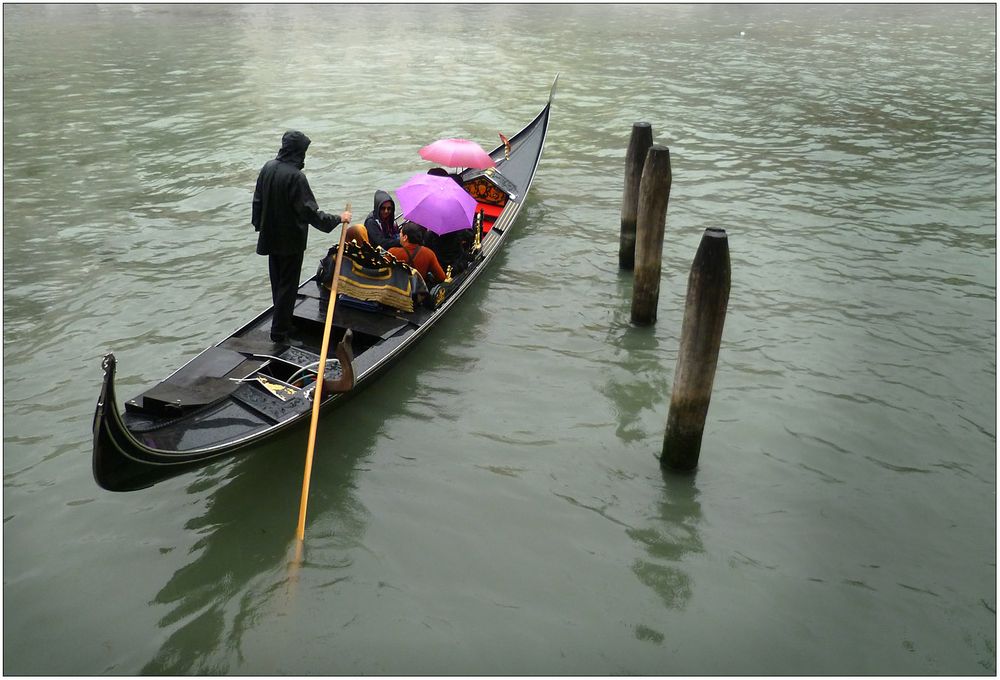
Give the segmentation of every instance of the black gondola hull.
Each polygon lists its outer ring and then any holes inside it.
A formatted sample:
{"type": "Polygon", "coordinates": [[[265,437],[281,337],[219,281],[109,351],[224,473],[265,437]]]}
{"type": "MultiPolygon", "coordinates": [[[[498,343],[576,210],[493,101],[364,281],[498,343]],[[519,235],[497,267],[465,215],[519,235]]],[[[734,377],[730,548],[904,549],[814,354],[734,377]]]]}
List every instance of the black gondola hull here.
{"type": "MultiPolygon", "coordinates": [[[[307,331],[322,326],[330,296],[311,279],[300,286],[296,313],[307,330],[295,346],[275,345],[266,336],[271,310],[266,310],[221,342],[208,349],[153,388],[126,403],[124,412],[118,412],[115,390],[116,359],[110,352],[104,359],[104,379],[93,422],[93,474],[100,487],[113,491],[137,490],[216,461],[251,450],[308,422],[312,407],[307,390],[291,390],[280,398],[260,385],[260,381],[282,388],[282,379],[275,377],[275,369],[305,368],[319,356],[319,335],[307,331]]],[[[456,281],[447,298],[435,310],[415,310],[413,314],[359,311],[338,302],[333,323],[341,338],[350,331],[355,336],[354,390],[323,396],[323,412],[345,402],[392,366],[442,318],[481,274],[502,247],[526,197],[543,150],[555,82],[547,104],[532,122],[511,138],[510,158],[505,157],[503,145],[490,153],[497,163],[498,184],[511,190],[488,235],[483,240],[475,264],[456,281]]]]}

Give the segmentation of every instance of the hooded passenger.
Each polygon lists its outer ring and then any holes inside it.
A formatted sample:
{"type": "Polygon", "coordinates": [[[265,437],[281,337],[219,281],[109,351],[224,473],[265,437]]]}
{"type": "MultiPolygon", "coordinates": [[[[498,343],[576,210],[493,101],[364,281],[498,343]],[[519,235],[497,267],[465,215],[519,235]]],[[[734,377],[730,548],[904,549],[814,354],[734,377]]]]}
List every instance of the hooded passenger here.
{"type": "Polygon", "coordinates": [[[374,209],[367,217],[364,224],[367,230],[368,239],[372,246],[380,246],[386,250],[390,248],[399,246],[399,228],[395,223],[395,204],[389,193],[383,190],[377,190],[374,195],[374,209]]]}

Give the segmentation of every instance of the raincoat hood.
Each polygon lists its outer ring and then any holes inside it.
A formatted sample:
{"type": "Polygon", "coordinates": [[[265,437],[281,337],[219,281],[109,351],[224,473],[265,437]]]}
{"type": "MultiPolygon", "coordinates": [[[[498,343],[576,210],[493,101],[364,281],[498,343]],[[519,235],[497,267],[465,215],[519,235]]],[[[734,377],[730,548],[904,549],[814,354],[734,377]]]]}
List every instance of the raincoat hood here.
{"type": "Polygon", "coordinates": [[[281,147],[276,157],[277,160],[294,164],[300,169],[304,168],[304,158],[311,141],[305,134],[299,131],[288,131],[283,135],[281,147]]]}
{"type": "Polygon", "coordinates": [[[377,219],[379,216],[379,209],[382,203],[389,201],[393,207],[393,215],[395,215],[395,203],[389,193],[383,190],[377,190],[374,195],[374,201],[373,212],[377,219]]]}
{"type": "Polygon", "coordinates": [[[374,246],[380,246],[386,249],[399,245],[398,238],[399,230],[395,223],[395,214],[396,206],[395,202],[387,191],[380,189],[374,192],[373,209],[366,218],[364,224],[368,232],[369,242],[374,246]],[[388,201],[392,206],[392,215],[384,223],[380,218],[379,206],[388,201]]]}

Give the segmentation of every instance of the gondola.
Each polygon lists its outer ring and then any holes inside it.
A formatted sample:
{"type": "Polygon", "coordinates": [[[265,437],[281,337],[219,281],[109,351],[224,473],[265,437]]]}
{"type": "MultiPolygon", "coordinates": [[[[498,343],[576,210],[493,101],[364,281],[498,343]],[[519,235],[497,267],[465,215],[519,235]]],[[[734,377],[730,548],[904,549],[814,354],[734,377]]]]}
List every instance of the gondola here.
{"type": "MultiPolygon", "coordinates": [[[[124,410],[118,411],[115,387],[116,359],[110,351],[103,359],[104,378],[93,421],[93,474],[98,486],[110,491],[138,490],[227,457],[246,454],[261,443],[309,422],[315,386],[299,386],[301,379],[317,372],[330,291],[313,276],[299,286],[294,318],[296,330],[284,344],[270,341],[270,307],[217,344],[211,346],[153,387],[124,403],[124,410]]],[[[477,202],[476,244],[469,252],[465,270],[431,291],[430,302],[408,311],[338,295],[330,343],[336,357],[325,368],[333,389],[320,389],[323,414],[372,382],[427,333],[461,298],[505,244],[523,207],[543,151],[558,75],[544,107],[530,123],[489,153],[497,167],[485,170],[467,169],[453,176],[477,202]]]]}

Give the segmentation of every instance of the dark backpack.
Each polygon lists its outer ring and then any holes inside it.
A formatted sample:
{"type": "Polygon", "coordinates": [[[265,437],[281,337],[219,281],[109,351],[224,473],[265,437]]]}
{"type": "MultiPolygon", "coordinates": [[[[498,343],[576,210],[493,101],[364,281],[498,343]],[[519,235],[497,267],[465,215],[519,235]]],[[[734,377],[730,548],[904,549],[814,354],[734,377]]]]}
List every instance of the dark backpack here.
{"type": "Polygon", "coordinates": [[[325,256],[319,261],[319,265],[315,277],[316,281],[321,284],[329,287],[332,282],[334,269],[338,247],[335,245],[330,248],[325,256]]]}

